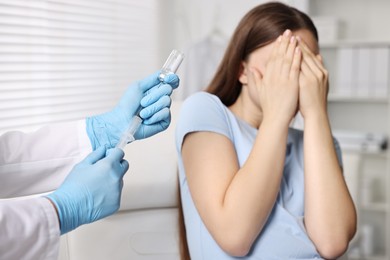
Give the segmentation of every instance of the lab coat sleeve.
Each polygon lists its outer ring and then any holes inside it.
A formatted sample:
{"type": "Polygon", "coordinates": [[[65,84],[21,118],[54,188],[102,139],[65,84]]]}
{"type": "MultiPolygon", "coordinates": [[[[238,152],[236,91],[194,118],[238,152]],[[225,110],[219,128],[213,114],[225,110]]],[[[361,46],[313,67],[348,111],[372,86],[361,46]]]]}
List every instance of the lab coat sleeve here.
{"type": "Polygon", "coordinates": [[[0,136],[0,198],[9,198],[49,192],[56,189],[63,181],[74,165],[81,161],[92,149],[86,130],[85,120],[67,122],[50,125],[43,127],[36,131],[27,133],[19,132],[9,132],[0,136]]]}
{"type": "Polygon", "coordinates": [[[0,260],[17,259],[58,259],[60,234],[58,218],[54,208],[49,201],[49,200],[43,197],[35,197],[35,198],[11,200],[0,200],[0,260]]]}

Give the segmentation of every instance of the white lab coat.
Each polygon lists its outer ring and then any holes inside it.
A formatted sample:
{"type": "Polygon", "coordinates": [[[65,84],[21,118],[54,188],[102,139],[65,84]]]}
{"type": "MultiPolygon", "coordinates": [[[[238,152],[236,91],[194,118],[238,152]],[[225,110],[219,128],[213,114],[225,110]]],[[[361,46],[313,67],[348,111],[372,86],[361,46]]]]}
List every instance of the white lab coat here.
{"type": "Polygon", "coordinates": [[[86,130],[85,120],[50,125],[31,133],[10,132],[0,136],[0,259],[58,259],[60,233],[58,219],[55,209],[48,200],[40,195],[56,189],[63,181],[74,165],[82,160],[92,149],[86,130]]]}

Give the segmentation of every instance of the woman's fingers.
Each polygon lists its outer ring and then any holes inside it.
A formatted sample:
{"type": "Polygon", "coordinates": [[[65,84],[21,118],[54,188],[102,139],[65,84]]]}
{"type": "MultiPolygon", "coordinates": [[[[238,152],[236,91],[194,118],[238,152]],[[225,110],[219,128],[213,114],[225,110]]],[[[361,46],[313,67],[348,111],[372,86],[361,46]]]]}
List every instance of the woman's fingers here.
{"type": "MultiPolygon", "coordinates": [[[[275,58],[275,68],[280,71],[280,73],[284,72],[282,70],[284,66],[286,63],[285,58],[286,60],[286,56],[290,42],[291,38],[291,32],[290,30],[286,30],[283,34],[279,45],[277,54],[275,58]]],[[[288,75],[286,73],[282,75],[288,75]]]]}
{"type": "Polygon", "coordinates": [[[283,57],[286,53],[290,42],[291,36],[292,34],[290,30],[286,30],[283,34],[281,42],[279,47],[278,54],[283,57]]]}
{"type": "Polygon", "coordinates": [[[294,80],[298,80],[301,68],[302,58],[302,54],[300,49],[297,45],[294,49],[293,54],[293,59],[290,72],[290,78],[294,80]]]}
{"type": "Polygon", "coordinates": [[[282,42],[283,37],[281,34],[276,40],[270,56],[270,60],[276,59],[278,55],[280,47],[282,42]]]}
{"type": "Polygon", "coordinates": [[[297,41],[295,36],[292,36],[291,30],[286,30],[283,34],[278,37],[276,41],[268,63],[266,68],[272,71],[279,71],[280,75],[287,77],[289,77],[292,66],[294,59],[295,53],[295,49],[297,45],[297,41]]]}
{"type": "Polygon", "coordinates": [[[257,87],[261,86],[261,79],[262,77],[260,73],[256,68],[252,67],[249,68],[248,79],[248,85],[253,85],[257,87]]]}
{"type": "Polygon", "coordinates": [[[318,59],[310,50],[306,48],[302,45],[301,44],[302,41],[300,41],[299,45],[302,51],[303,57],[303,63],[307,64],[308,68],[305,69],[309,69],[318,79],[322,79],[326,74],[326,71],[322,64],[318,59]]]}
{"type": "Polygon", "coordinates": [[[303,54],[305,58],[311,59],[314,64],[310,64],[309,62],[310,65],[318,67],[318,69],[322,71],[323,72],[326,70],[323,65],[322,61],[322,57],[319,54],[317,55],[314,54],[303,40],[299,37],[297,37],[297,39],[298,43],[301,48],[303,54]]]}
{"type": "Polygon", "coordinates": [[[289,77],[290,76],[294,60],[295,52],[295,50],[297,46],[297,42],[295,36],[292,36],[289,41],[289,43],[285,54],[282,60],[281,69],[281,74],[287,77],[289,77]]]}
{"type": "Polygon", "coordinates": [[[313,72],[305,59],[303,59],[301,63],[301,72],[306,78],[313,77],[313,72]]]}

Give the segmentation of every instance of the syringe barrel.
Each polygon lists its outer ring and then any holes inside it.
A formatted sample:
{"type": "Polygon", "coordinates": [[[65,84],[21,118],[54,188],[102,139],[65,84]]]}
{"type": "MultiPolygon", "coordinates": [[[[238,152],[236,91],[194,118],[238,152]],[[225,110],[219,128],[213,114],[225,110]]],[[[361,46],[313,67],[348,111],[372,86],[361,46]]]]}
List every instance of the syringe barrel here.
{"type": "Polygon", "coordinates": [[[129,126],[127,130],[122,134],[121,138],[115,147],[123,149],[126,145],[127,144],[133,142],[135,139],[134,134],[135,136],[135,133],[138,129],[142,122],[142,119],[138,116],[136,115],[135,117],[134,115],[129,126]]]}

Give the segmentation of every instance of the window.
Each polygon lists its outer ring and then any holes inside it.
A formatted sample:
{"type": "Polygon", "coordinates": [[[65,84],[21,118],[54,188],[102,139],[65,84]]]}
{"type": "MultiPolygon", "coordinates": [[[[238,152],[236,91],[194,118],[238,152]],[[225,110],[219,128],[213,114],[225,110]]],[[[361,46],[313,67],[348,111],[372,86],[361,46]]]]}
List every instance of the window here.
{"type": "Polygon", "coordinates": [[[11,130],[30,130],[47,123],[78,119],[106,111],[114,106],[123,92],[130,83],[147,75],[158,69],[158,12],[157,0],[0,0],[0,133],[11,130]]]}

